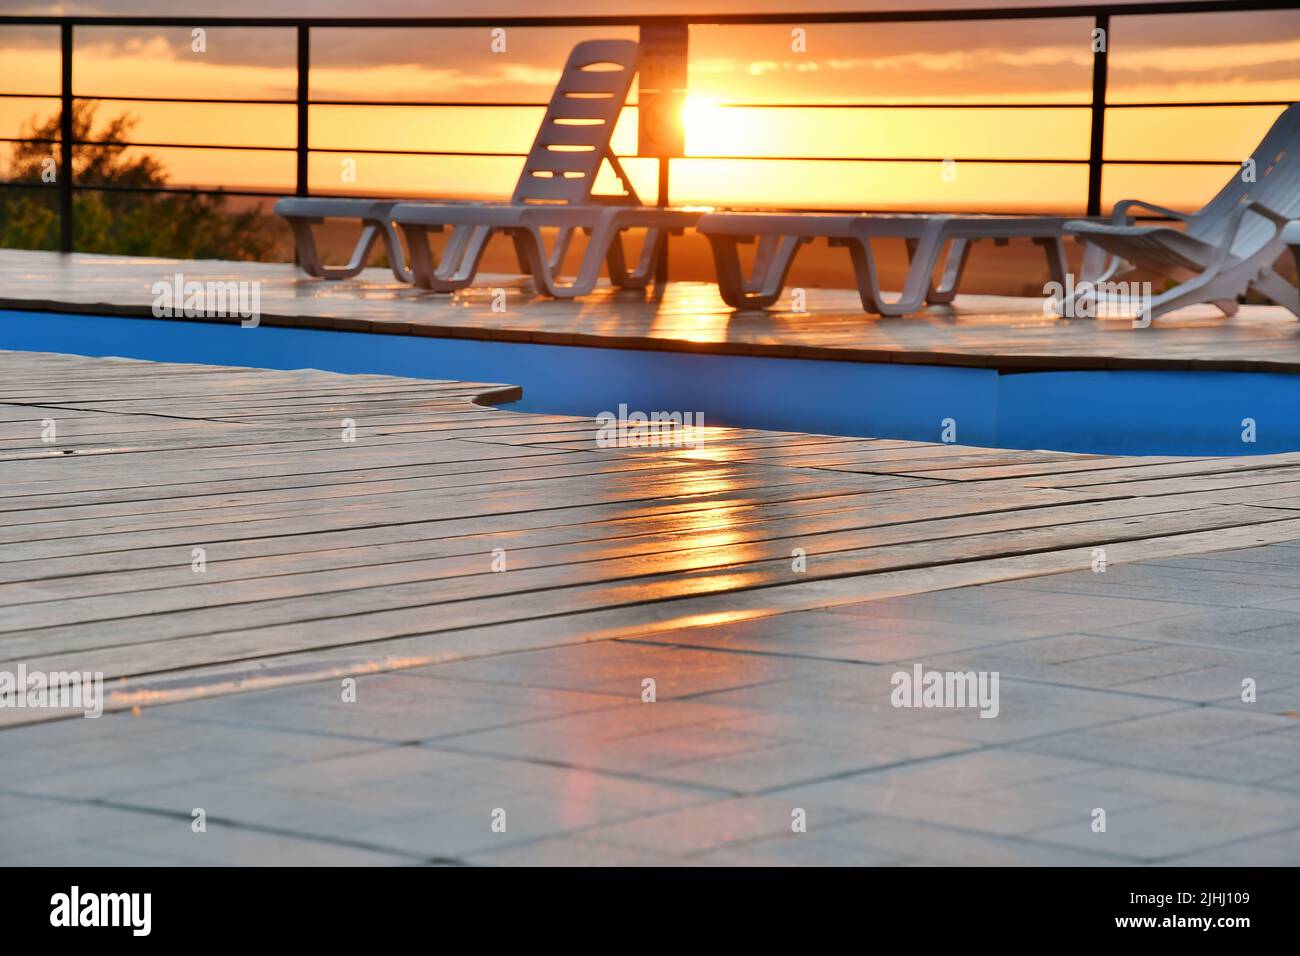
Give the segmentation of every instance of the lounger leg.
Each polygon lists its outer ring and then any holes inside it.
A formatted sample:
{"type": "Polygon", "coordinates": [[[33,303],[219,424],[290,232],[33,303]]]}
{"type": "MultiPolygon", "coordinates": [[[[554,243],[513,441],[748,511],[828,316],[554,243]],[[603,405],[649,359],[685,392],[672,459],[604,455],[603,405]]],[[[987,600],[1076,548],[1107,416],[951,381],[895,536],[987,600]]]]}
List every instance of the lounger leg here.
{"type": "Polygon", "coordinates": [[[476,276],[478,267],[487,244],[495,231],[493,227],[483,225],[455,226],[439,267],[434,271],[432,287],[435,291],[446,292],[458,291],[472,284],[476,276]]]}
{"type": "MultiPolygon", "coordinates": [[[[557,298],[573,298],[590,293],[598,282],[602,263],[606,261],[622,260],[622,251],[619,242],[620,228],[613,218],[604,218],[589,230],[587,244],[579,263],[577,272],[572,280],[564,281],[556,274],[564,256],[552,255],[540,283],[547,294],[557,298]]],[[[563,246],[561,253],[567,248],[572,235],[573,229],[562,229],[559,241],[563,246]]],[[[533,244],[540,249],[542,241],[539,230],[530,229],[533,244]]],[[[611,270],[611,276],[616,275],[616,270],[611,270]]]]}
{"type": "Polygon", "coordinates": [[[485,245],[493,230],[483,226],[459,226],[453,229],[440,261],[435,255],[428,238],[429,230],[442,231],[442,227],[431,227],[423,224],[401,223],[410,252],[410,267],[414,284],[422,288],[440,292],[452,292],[466,287],[472,282],[485,245]]]}
{"type": "Polygon", "coordinates": [[[1109,255],[1103,248],[1085,240],[1081,240],[1084,249],[1084,253],[1080,270],[1079,283],[1102,281],[1103,277],[1108,278],[1113,275],[1119,270],[1120,260],[1116,257],[1109,255]]]}
{"type": "Polygon", "coordinates": [[[936,219],[926,223],[913,254],[902,292],[894,302],[885,301],[880,289],[869,237],[861,234],[853,235],[848,243],[852,257],[861,300],[865,311],[888,316],[901,316],[917,311],[924,303],[940,247],[943,243],[946,220],[936,219]]]}
{"type": "Polygon", "coordinates": [[[1203,274],[1176,286],[1152,298],[1146,317],[1141,321],[1143,325],[1149,324],[1150,320],[1189,305],[1224,300],[1227,289],[1222,282],[1215,282],[1216,277],[1203,274]]]}
{"type": "Polygon", "coordinates": [[[554,296],[554,286],[550,263],[550,257],[539,229],[530,225],[509,228],[517,252],[524,254],[528,264],[528,271],[532,276],[535,289],[540,293],[554,296]]]}
{"type": "Polygon", "coordinates": [[[937,305],[946,305],[951,303],[956,295],[974,244],[966,238],[955,238],[949,244],[943,274],[937,287],[932,288],[927,297],[927,303],[937,305]]]}
{"type": "Polygon", "coordinates": [[[522,239],[516,233],[512,231],[511,236],[515,251],[517,263],[521,274],[526,275],[531,275],[531,267],[527,250],[522,239]]]}
{"type": "Polygon", "coordinates": [[[1062,238],[1058,236],[1034,238],[1034,242],[1043,248],[1046,258],[1051,281],[1058,283],[1061,288],[1065,287],[1069,270],[1068,260],[1066,255],[1062,238]]]}
{"type": "Polygon", "coordinates": [[[322,268],[310,223],[322,220],[309,220],[298,217],[286,217],[288,221],[295,239],[295,245],[299,266],[308,274],[315,277],[323,277],[322,268]]]}
{"type": "Polygon", "coordinates": [[[402,229],[406,236],[410,257],[410,267],[414,284],[422,288],[433,289],[435,260],[428,238],[428,227],[418,224],[402,223],[402,229]]]}
{"type": "Polygon", "coordinates": [[[855,237],[845,243],[850,252],[860,298],[864,311],[877,314],[882,314],[881,304],[882,296],[875,262],[869,239],[864,237],[855,237]]]}
{"type": "Polygon", "coordinates": [[[300,266],[311,276],[335,280],[354,277],[364,269],[367,258],[380,233],[380,224],[367,220],[347,265],[340,267],[325,266],[321,262],[311,225],[323,221],[319,218],[287,217],[293,232],[300,266]]]}
{"type": "Polygon", "coordinates": [[[745,277],[741,266],[737,247],[741,237],[710,234],[708,238],[712,247],[721,296],[728,305],[737,310],[766,308],[776,302],[781,296],[789,270],[799,248],[806,240],[799,236],[761,236],[753,272],[749,278],[745,277]]]}
{"type": "Polygon", "coordinates": [[[1286,308],[1300,318],[1300,290],[1277,273],[1273,268],[1269,267],[1260,271],[1251,284],[1256,290],[1276,303],[1286,308]]]}
{"type": "Polygon", "coordinates": [[[565,227],[559,229],[556,237],[556,241],[549,257],[549,262],[552,279],[559,275],[570,247],[575,230],[571,228],[565,227]]]}
{"type": "Polygon", "coordinates": [[[659,227],[649,227],[646,231],[636,267],[631,270],[627,270],[623,242],[623,231],[618,231],[611,238],[606,259],[608,272],[612,283],[622,288],[633,289],[644,289],[653,281],[655,269],[666,242],[667,232],[659,227]]]}
{"type": "MultiPolygon", "coordinates": [[[[909,264],[909,269],[914,261],[919,247],[919,240],[914,238],[908,238],[905,241],[909,264]]],[[[931,296],[935,291],[934,286],[932,281],[928,282],[925,297],[927,303],[931,300],[931,296]]]]}
{"type": "Polygon", "coordinates": [[[399,238],[391,221],[386,219],[381,224],[383,238],[392,273],[398,281],[408,283],[413,282],[413,273],[405,264],[405,257],[399,238]]]}
{"type": "Polygon", "coordinates": [[[713,255],[720,296],[727,305],[734,309],[761,308],[761,305],[748,306],[742,287],[742,278],[740,261],[738,251],[738,238],[734,236],[708,234],[708,238],[713,255]]]}

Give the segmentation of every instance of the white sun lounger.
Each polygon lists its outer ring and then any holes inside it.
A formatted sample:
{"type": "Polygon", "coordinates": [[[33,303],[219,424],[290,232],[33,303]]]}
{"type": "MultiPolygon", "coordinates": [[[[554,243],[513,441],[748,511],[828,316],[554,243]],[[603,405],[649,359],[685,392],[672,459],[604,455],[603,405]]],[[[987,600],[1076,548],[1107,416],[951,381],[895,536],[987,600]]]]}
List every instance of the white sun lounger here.
{"type": "MultiPolygon", "coordinates": [[[[635,194],[609,142],[636,70],[638,44],[625,40],[598,40],[579,43],[570,54],[517,187],[514,201],[550,198],[548,192],[589,202],[593,181],[602,161],[607,159],[635,202],[635,194]],[[550,145],[583,148],[585,160],[594,160],[590,173],[578,179],[573,154],[549,150],[550,145]],[[557,129],[543,141],[542,133],[553,125],[557,129]]],[[[341,197],[288,197],[278,200],[273,211],[287,220],[294,234],[298,263],[309,275],[329,279],[346,279],[361,273],[376,242],[383,242],[394,277],[403,282],[421,281],[427,288],[440,288],[431,268],[420,269],[418,274],[405,265],[405,257],[391,215],[399,201],[341,197]],[[338,267],[322,264],[312,227],[332,218],[358,220],[363,228],[347,263],[338,267]]],[[[464,230],[451,244],[444,258],[461,266],[470,259],[475,263],[492,231],[464,230]]],[[[436,203],[442,209],[488,204],[436,203]]],[[[427,267],[430,257],[422,252],[418,265],[427,267]]],[[[520,268],[526,268],[527,259],[520,247],[520,268]]],[[[556,251],[562,256],[571,234],[563,236],[564,246],[556,251]]],[[[405,213],[410,214],[413,203],[402,203],[405,213]]]]}
{"type": "Polygon", "coordinates": [[[1111,262],[1095,281],[1106,282],[1136,266],[1177,281],[1176,285],[1151,299],[1150,314],[1152,318],[1190,304],[1211,302],[1229,316],[1237,311],[1237,297],[1251,288],[1300,316],[1300,292],[1272,268],[1285,249],[1281,231],[1287,220],[1300,218],[1300,104],[1292,104],[1278,118],[1253,155],[1213,199],[1197,213],[1187,214],[1139,200],[1124,200],[1115,205],[1112,222],[1067,222],[1067,232],[1113,255],[1111,262]],[[1138,206],[1187,223],[1183,231],[1166,225],[1140,226],[1130,223],[1129,210],[1138,206]]]}
{"type": "Polygon", "coordinates": [[[602,261],[608,261],[611,281],[621,286],[640,289],[651,281],[667,235],[694,224],[700,212],[642,206],[609,143],[637,68],[638,44],[624,40],[592,40],[578,44],[570,54],[509,203],[399,203],[390,210],[391,219],[401,226],[407,238],[414,283],[442,293],[465,288],[474,281],[485,246],[496,232],[505,232],[513,238],[521,269],[531,274],[538,291],[557,297],[572,297],[590,292],[598,280],[602,261]],[[594,200],[592,190],[598,172],[607,159],[628,193],[614,204],[594,200]],[[588,233],[587,247],[574,277],[565,280],[558,274],[576,230],[588,233]],[[644,227],[646,235],[638,261],[631,269],[626,267],[621,232],[644,227]],[[436,261],[427,234],[452,229],[440,260],[436,261]],[[559,230],[552,250],[547,250],[542,234],[544,227],[559,230]]]}
{"type": "Polygon", "coordinates": [[[1002,243],[1015,238],[1030,238],[1044,248],[1052,280],[1063,283],[1068,268],[1061,235],[1066,218],[965,215],[890,214],[708,213],[697,222],[697,230],[708,237],[714,254],[720,293],[726,303],[736,309],[766,309],[779,299],[798,248],[816,238],[826,238],[832,246],[844,246],[850,251],[862,306],[866,312],[890,316],[910,314],[929,304],[948,304],[956,296],[973,242],[988,238],[1002,243]],[[887,300],[881,289],[870,240],[885,238],[906,239],[910,265],[901,294],[887,300]],[[738,245],[758,241],[753,267],[746,276],[740,262],[738,245]],[[944,266],[941,279],[936,286],[931,279],[942,257],[944,266]]]}

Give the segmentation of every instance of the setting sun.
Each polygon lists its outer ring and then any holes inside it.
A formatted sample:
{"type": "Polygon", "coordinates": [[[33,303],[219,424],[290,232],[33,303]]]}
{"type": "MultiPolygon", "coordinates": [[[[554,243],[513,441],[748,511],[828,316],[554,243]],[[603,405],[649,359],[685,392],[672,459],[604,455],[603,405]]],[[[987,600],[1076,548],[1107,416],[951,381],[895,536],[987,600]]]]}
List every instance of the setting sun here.
{"type": "Polygon", "coordinates": [[[727,110],[721,106],[716,98],[691,95],[687,97],[682,109],[681,117],[686,136],[686,150],[688,154],[715,154],[717,145],[728,140],[723,129],[728,121],[727,110]]]}

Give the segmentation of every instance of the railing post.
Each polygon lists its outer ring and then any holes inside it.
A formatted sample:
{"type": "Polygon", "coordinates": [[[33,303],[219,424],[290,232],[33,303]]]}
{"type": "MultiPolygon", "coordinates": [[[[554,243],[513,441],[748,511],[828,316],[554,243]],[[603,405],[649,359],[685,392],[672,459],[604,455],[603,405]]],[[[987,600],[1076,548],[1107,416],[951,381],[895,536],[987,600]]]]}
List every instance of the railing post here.
{"type": "MultiPolygon", "coordinates": [[[[658,206],[669,204],[670,159],[684,154],[684,137],[681,114],[686,95],[689,29],[685,22],[642,24],[639,31],[640,43],[638,101],[638,156],[655,156],[658,166],[658,206]]],[[[656,271],[656,281],[662,283],[668,279],[668,237],[666,233],[656,271]]]]}
{"type": "Polygon", "coordinates": [[[1088,191],[1086,212],[1088,216],[1101,216],[1101,192],[1103,168],[1106,98],[1107,94],[1110,14],[1098,14],[1095,19],[1093,50],[1093,62],[1088,191]]]}
{"type": "Polygon", "coordinates": [[[308,195],[309,174],[308,169],[309,147],[309,106],[310,34],[308,25],[299,24],[297,28],[297,88],[296,111],[297,128],[296,155],[296,181],[295,192],[299,197],[308,195]]]}
{"type": "Polygon", "coordinates": [[[71,22],[64,22],[60,25],[61,43],[61,76],[60,161],[58,187],[59,197],[60,253],[71,253],[74,247],[73,194],[73,107],[72,84],[73,50],[73,28],[71,22]]]}

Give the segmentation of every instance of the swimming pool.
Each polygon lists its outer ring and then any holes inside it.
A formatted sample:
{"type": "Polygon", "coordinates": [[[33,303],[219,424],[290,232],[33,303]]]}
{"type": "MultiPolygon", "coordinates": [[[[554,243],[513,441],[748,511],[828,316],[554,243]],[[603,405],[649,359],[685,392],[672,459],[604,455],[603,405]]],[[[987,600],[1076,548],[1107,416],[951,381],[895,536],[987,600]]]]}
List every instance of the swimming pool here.
{"type": "Polygon", "coordinates": [[[522,385],[524,398],[508,407],[522,411],[592,416],[624,406],[637,411],[702,412],[705,423],[794,431],[934,441],[950,438],[960,444],[1119,454],[1188,455],[1258,454],[1300,450],[1300,376],[1272,373],[1196,371],[1061,371],[1002,373],[994,369],[810,360],[434,338],[306,329],[24,311],[0,311],[0,348],[280,369],[306,368],[522,385]]]}

